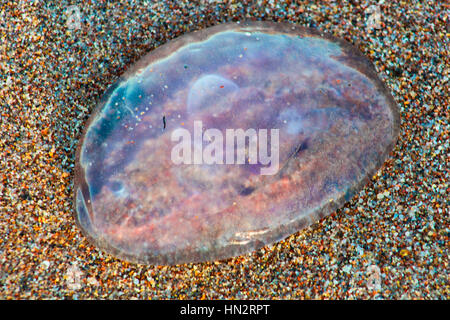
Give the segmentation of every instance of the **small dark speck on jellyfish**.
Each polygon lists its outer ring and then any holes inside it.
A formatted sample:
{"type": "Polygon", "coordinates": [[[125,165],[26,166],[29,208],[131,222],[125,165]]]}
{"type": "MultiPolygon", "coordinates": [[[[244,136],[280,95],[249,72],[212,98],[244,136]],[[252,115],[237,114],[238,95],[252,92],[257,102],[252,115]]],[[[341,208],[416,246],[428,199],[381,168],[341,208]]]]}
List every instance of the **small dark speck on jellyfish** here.
{"type": "Polygon", "coordinates": [[[238,191],[241,196],[247,196],[253,193],[254,192],[256,188],[251,186],[247,187],[242,186],[238,191]]]}

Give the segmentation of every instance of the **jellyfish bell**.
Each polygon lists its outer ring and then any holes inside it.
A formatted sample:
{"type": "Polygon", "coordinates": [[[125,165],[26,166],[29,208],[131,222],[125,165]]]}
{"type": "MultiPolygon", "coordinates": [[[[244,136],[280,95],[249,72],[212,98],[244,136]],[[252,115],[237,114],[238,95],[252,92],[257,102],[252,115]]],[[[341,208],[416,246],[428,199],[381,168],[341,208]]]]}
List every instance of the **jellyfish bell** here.
{"type": "Polygon", "coordinates": [[[182,36],[161,46],[142,58],[107,91],[86,125],[76,156],[74,189],[75,219],[86,237],[101,249],[119,258],[140,263],[166,265],[224,259],[246,253],[283,239],[331,213],[355,195],[383,163],[396,142],[399,129],[399,112],[388,90],[377,76],[372,64],[352,45],[328,35],[320,35],[317,31],[292,24],[264,22],[241,22],[224,24],[182,36]],[[252,156],[247,137],[243,147],[232,143],[233,164],[226,164],[226,129],[236,132],[279,132],[277,147],[279,158],[273,174],[261,175],[261,169],[269,163],[273,143],[257,144],[258,159],[252,156]],[[189,145],[191,163],[171,161],[174,145],[171,136],[175,129],[183,128],[193,140],[195,121],[201,121],[204,127],[199,131],[202,152],[211,150],[211,159],[194,162],[194,142],[189,145]],[[223,164],[215,153],[221,145],[223,164]],[[214,144],[213,137],[218,137],[221,132],[222,143],[214,144]]]}

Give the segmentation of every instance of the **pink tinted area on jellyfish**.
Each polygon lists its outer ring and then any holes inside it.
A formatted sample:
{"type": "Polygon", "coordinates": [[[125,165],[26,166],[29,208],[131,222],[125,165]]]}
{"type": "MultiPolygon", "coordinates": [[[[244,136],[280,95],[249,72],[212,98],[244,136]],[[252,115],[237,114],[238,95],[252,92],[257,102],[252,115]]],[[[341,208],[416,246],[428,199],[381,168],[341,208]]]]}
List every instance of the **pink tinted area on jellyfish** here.
{"type": "MultiPolygon", "coordinates": [[[[265,22],[226,24],[182,36],[151,52],[139,61],[116,83],[108,90],[86,126],[77,154],[75,178],[75,218],[86,236],[100,248],[122,259],[149,264],[174,264],[222,259],[249,252],[282,239],[329,214],[349,200],[382,164],[396,141],[399,120],[397,108],[372,66],[356,49],[344,42],[298,26],[265,22]],[[276,145],[279,151],[279,165],[273,175],[262,175],[261,170],[269,166],[252,158],[236,144],[234,152],[243,151],[246,160],[241,164],[175,164],[171,157],[175,143],[171,137],[175,130],[184,129],[193,137],[197,121],[202,123],[201,133],[213,128],[224,135],[227,129],[279,130],[279,142],[267,140],[267,151],[276,145]]],[[[199,142],[204,151],[211,144],[212,138],[205,136],[199,142]]]]}

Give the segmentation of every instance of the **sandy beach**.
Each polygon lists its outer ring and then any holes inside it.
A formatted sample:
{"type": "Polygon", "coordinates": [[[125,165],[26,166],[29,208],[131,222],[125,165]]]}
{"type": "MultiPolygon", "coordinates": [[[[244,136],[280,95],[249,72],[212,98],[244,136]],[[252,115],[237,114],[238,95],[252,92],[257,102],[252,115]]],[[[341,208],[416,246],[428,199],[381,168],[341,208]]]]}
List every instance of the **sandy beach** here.
{"type": "Polygon", "coordinates": [[[309,1],[302,5],[294,1],[113,1],[1,1],[0,10],[0,299],[448,299],[450,294],[449,123],[449,43],[450,33],[449,6],[442,1],[309,1]],[[400,137],[389,158],[367,185],[340,210],[280,242],[249,254],[222,261],[172,266],[147,266],[122,261],[102,252],[88,242],[76,225],[73,216],[73,179],[76,149],[85,123],[106,89],[135,61],[151,50],[182,34],[226,22],[245,20],[283,21],[315,28],[351,42],[370,60],[397,103],[401,117],[400,137]]]}

